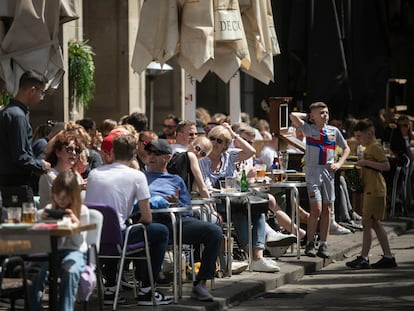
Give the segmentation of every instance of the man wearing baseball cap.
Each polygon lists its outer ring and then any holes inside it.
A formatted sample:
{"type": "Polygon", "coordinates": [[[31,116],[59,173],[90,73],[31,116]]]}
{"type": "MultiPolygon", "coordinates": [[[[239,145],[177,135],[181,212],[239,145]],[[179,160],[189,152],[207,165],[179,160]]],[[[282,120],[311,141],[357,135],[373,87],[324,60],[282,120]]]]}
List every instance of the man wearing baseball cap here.
{"type": "MultiPolygon", "coordinates": [[[[204,222],[193,217],[192,210],[182,214],[182,223],[183,229],[182,242],[186,244],[204,244],[204,249],[202,254],[200,270],[193,285],[192,297],[202,301],[212,301],[213,297],[206,287],[206,280],[214,278],[215,272],[216,262],[222,240],[222,231],[221,227],[215,224],[204,222]]],[[[158,196],[165,198],[167,201],[176,203],[181,207],[186,207],[191,206],[191,198],[184,181],[180,176],[168,173],[167,169],[167,165],[171,157],[172,149],[166,140],[160,139],[148,144],[145,148],[148,154],[147,164],[148,168],[145,173],[148,181],[151,197],[158,196]]],[[[154,219],[154,221],[158,221],[168,226],[171,233],[171,222],[164,219],[154,219]]]]}

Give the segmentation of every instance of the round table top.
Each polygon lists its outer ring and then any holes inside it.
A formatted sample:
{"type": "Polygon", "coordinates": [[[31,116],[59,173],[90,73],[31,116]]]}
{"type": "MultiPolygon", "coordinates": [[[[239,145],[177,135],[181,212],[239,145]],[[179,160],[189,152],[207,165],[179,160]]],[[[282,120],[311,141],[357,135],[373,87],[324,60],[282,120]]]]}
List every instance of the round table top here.
{"type": "Polygon", "coordinates": [[[197,205],[208,204],[214,203],[217,201],[213,198],[194,198],[196,199],[192,199],[191,202],[193,205],[197,205]]]}
{"type": "Polygon", "coordinates": [[[246,196],[250,194],[250,192],[212,192],[211,195],[213,197],[241,197],[246,196]]]}
{"type": "Polygon", "coordinates": [[[191,211],[199,210],[200,208],[200,206],[187,206],[183,207],[173,206],[172,207],[157,209],[151,209],[151,212],[154,213],[172,213],[170,212],[177,213],[181,213],[191,211]]]}
{"type": "Polygon", "coordinates": [[[267,186],[273,188],[285,188],[302,187],[306,187],[306,182],[300,181],[283,181],[285,182],[270,183],[265,186],[267,186]]]}

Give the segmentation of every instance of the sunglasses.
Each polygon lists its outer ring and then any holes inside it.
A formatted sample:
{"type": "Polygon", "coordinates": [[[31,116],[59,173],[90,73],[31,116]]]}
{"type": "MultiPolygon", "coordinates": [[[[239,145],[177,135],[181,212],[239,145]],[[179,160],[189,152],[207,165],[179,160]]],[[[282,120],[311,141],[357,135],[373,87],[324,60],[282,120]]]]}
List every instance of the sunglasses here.
{"type": "Polygon", "coordinates": [[[253,145],[253,141],[249,141],[249,140],[243,137],[242,136],[243,140],[244,140],[250,144],[251,145],[253,145]]]}
{"type": "Polygon", "coordinates": [[[176,128],[176,126],[172,125],[165,125],[164,123],[163,127],[165,128],[172,129],[176,128]]]}
{"type": "Polygon", "coordinates": [[[408,128],[409,126],[409,124],[399,124],[399,127],[403,127],[408,128]]]}
{"type": "Polygon", "coordinates": [[[47,95],[46,91],[45,91],[40,88],[36,86],[33,87],[38,90],[39,90],[42,98],[43,98],[47,95]]]}
{"type": "Polygon", "coordinates": [[[201,150],[201,147],[197,145],[195,145],[194,148],[199,154],[201,157],[205,157],[206,156],[206,152],[201,150]]]}
{"type": "Polygon", "coordinates": [[[155,154],[153,155],[157,156],[163,155],[166,154],[158,150],[149,149],[145,151],[148,153],[146,154],[150,155],[155,154]]]}
{"type": "Polygon", "coordinates": [[[82,150],[80,149],[82,148],[70,146],[66,146],[65,149],[67,153],[74,153],[74,152],[78,155],[80,154],[82,150]]]}
{"type": "Polygon", "coordinates": [[[222,139],[218,138],[211,136],[213,137],[209,137],[210,141],[214,142],[215,140],[218,144],[222,144],[224,141],[222,139]]]}

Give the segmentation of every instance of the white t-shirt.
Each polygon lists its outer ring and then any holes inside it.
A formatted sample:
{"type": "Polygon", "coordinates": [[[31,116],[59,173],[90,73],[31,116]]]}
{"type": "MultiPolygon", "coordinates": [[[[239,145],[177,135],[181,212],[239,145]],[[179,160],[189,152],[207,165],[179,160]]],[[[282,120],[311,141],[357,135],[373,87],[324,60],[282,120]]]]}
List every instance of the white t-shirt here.
{"type": "MultiPolygon", "coordinates": [[[[54,180],[59,174],[59,173],[56,169],[52,168],[47,172],[49,173],[41,175],[40,179],[39,180],[39,197],[40,203],[39,207],[42,209],[46,207],[47,204],[51,203],[51,190],[52,184],[54,180]]],[[[83,184],[83,179],[80,174],[76,172],[77,178],[79,185],[83,184]]],[[[84,191],[82,191],[81,194],[82,200],[84,197],[84,191]]]]}
{"type": "MultiPolygon", "coordinates": [[[[73,235],[60,237],[58,241],[58,249],[65,249],[78,250],[84,252],[86,252],[88,248],[86,241],[87,231],[83,231],[81,233],[73,235]]],[[[82,205],[81,208],[79,220],[81,225],[85,225],[90,223],[89,214],[89,210],[86,205],[82,205]]],[[[47,204],[45,209],[50,209],[52,208],[51,204],[47,204]]]]}
{"type": "Polygon", "coordinates": [[[86,192],[85,202],[94,203],[106,204],[113,207],[118,213],[119,221],[123,230],[125,227],[125,222],[131,214],[133,210],[133,206],[136,201],[148,199],[150,196],[146,177],[142,172],[129,167],[123,164],[117,162],[99,167],[91,171],[88,177],[88,182],[86,192]]]}

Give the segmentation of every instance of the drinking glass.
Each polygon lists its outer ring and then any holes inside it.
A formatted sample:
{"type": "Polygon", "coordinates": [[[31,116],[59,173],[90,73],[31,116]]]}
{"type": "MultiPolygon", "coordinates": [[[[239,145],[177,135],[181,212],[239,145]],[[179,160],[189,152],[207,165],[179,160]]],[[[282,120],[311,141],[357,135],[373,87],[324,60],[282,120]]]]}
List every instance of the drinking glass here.
{"type": "Polygon", "coordinates": [[[265,181],[266,171],[266,164],[257,164],[255,165],[256,177],[256,181],[259,182],[263,182],[264,179],[265,181]]]}
{"type": "Polygon", "coordinates": [[[30,202],[26,202],[22,204],[23,208],[23,223],[35,223],[36,219],[36,210],[34,206],[34,203],[30,202]]]}
{"type": "Polygon", "coordinates": [[[21,222],[22,211],[20,207],[8,207],[7,209],[7,213],[8,223],[12,223],[16,224],[21,222]]]}

